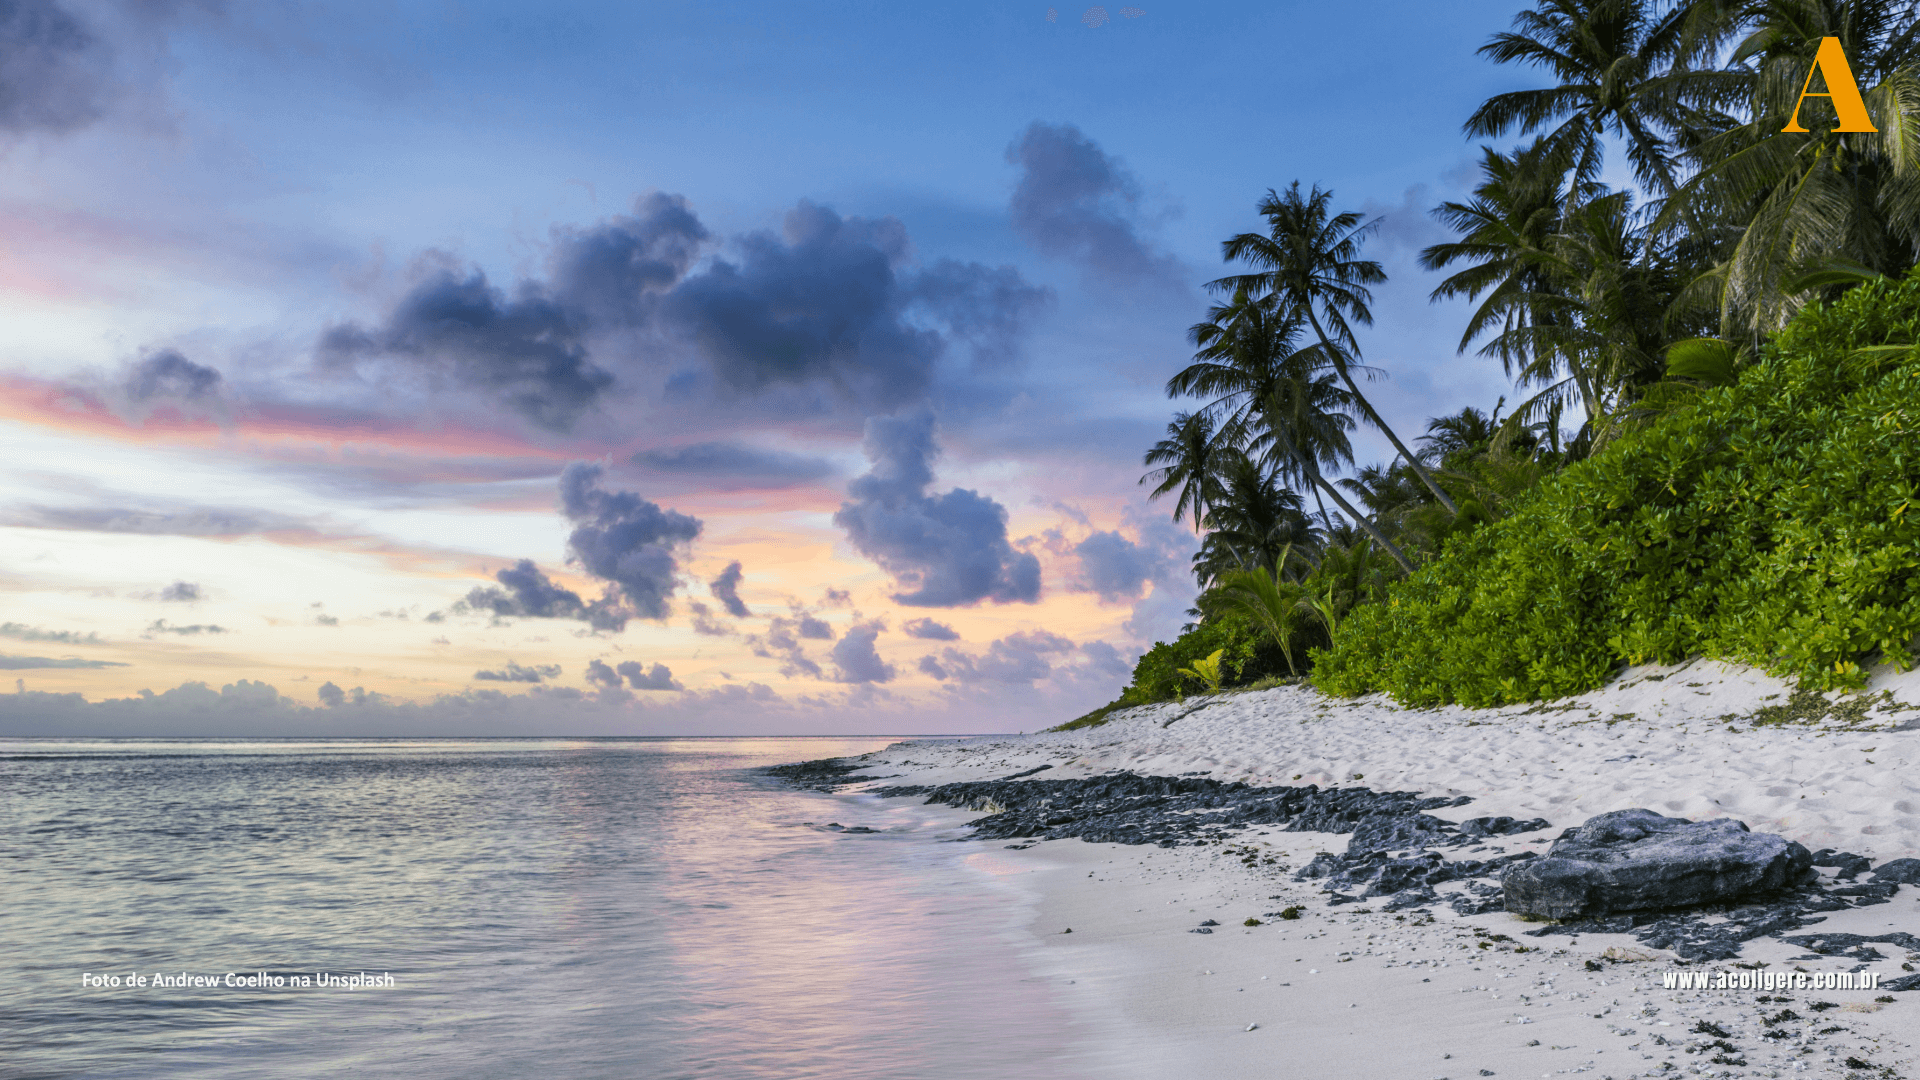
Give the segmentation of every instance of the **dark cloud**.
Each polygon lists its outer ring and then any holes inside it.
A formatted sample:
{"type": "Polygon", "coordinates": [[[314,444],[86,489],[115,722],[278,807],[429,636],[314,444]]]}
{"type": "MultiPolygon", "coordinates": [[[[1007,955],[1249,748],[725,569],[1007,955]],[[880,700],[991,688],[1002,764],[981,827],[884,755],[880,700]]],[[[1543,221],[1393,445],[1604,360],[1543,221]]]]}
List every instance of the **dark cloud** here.
{"type": "Polygon", "coordinates": [[[320,626],[331,627],[337,627],[339,624],[339,619],[335,616],[323,613],[315,616],[315,624],[320,626]]]}
{"type": "Polygon", "coordinates": [[[75,657],[53,658],[0,655],[0,670],[57,669],[92,669],[130,665],[122,663],[98,660],[88,660],[75,657]]]}
{"type": "Polygon", "coordinates": [[[1055,297],[1051,289],[1029,285],[1014,266],[993,267],[943,258],[912,278],[907,294],[943,323],[949,336],[970,345],[976,367],[989,368],[1005,365],[1018,358],[1020,344],[1029,326],[1053,305],[1055,297]]]}
{"type": "Polygon", "coordinates": [[[724,637],[735,636],[734,628],[713,617],[712,609],[700,602],[689,602],[689,608],[691,615],[691,626],[696,633],[707,636],[724,637]]]}
{"type": "Polygon", "coordinates": [[[329,680],[317,689],[317,699],[327,708],[338,708],[344,703],[346,695],[342,689],[329,680]]]}
{"type": "Polygon", "coordinates": [[[759,448],[731,442],[704,442],[684,446],[643,451],[634,454],[629,460],[646,469],[697,480],[703,487],[725,490],[751,489],[770,490],[789,488],[815,482],[831,476],[838,470],[825,458],[759,448]]]}
{"type": "Polygon", "coordinates": [[[539,683],[547,679],[558,677],[562,672],[560,665],[541,665],[523,666],[510,659],[505,668],[497,671],[487,670],[475,671],[473,678],[480,681],[539,683]]]}
{"type": "MultiPolygon", "coordinates": [[[[641,198],[634,213],[584,229],[555,230],[549,279],[521,281],[510,293],[490,283],[484,271],[437,266],[412,287],[378,326],[343,323],[323,335],[317,352],[324,366],[339,370],[384,363],[394,372],[462,386],[494,396],[539,426],[563,432],[607,398],[619,374],[638,387],[662,376],[670,396],[716,391],[722,396],[754,395],[780,387],[818,391],[868,412],[891,410],[927,397],[937,365],[953,346],[970,348],[977,369],[1013,360],[1027,326],[1053,301],[1050,291],[1026,283],[1016,268],[943,260],[917,271],[905,228],[897,219],[848,217],[804,200],[786,214],[781,231],[736,235],[719,256],[700,262],[710,236],[682,197],[656,194],[641,198]]],[[[743,475],[793,484],[825,474],[824,463],[782,455],[758,462],[667,450],[659,463],[644,455],[637,462],[697,471],[744,470],[743,475]]]]}
{"type": "Polygon", "coordinates": [[[573,462],[563,472],[560,483],[561,511],[576,525],[568,540],[572,559],[592,575],[616,586],[633,616],[661,620],[670,613],[670,597],[677,587],[676,547],[696,539],[702,528],[700,520],[663,508],[630,492],[604,490],[597,485],[605,469],[597,465],[573,462]]]}
{"type": "Polygon", "coordinates": [[[655,192],[636,198],[633,216],[617,216],[589,229],[554,231],[552,291],[570,307],[602,323],[633,323],[645,319],[654,297],[678,283],[699,255],[710,234],[698,220],[684,197],[655,192]]]}
{"type": "Polygon", "coordinates": [[[831,640],[835,637],[831,625],[804,612],[796,613],[798,634],[802,638],[820,640],[831,640]]]}
{"type": "Polygon", "coordinates": [[[848,489],[854,501],[844,503],[834,517],[855,548],[892,574],[903,591],[892,598],[906,606],[955,607],[990,600],[997,603],[1038,600],[1041,570],[1034,555],[1015,552],[1007,540],[1007,511],[995,501],[970,490],[956,488],[943,495],[929,496],[924,492],[932,482],[931,462],[936,453],[931,413],[921,412],[899,417],[873,417],[867,422],[864,448],[872,464],[869,473],[854,480],[848,489]]]}
{"type": "Polygon", "coordinates": [[[895,668],[880,658],[875,647],[876,638],[885,625],[876,620],[856,623],[850,627],[831,651],[831,657],[836,669],[836,681],[848,683],[886,683],[896,676],[895,668]]]}
{"type": "Polygon", "coordinates": [[[0,3],[0,129],[17,132],[34,130],[62,132],[83,126],[102,115],[110,61],[107,48],[91,29],[54,0],[6,0],[0,3]]]}
{"type": "Polygon", "coordinates": [[[738,587],[744,576],[741,562],[736,560],[728,565],[720,576],[709,583],[709,590],[712,596],[719,600],[730,615],[736,618],[746,618],[752,614],[738,595],[738,587]]]}
{"type": "Polygon", "coordinates": [[[938,661],[931,657],[922,658],[921,670],[937,678],[950,678],[969,683],[985,682],[1029,685],[1050,675],[1053,669],[1049,657],[1055,654],[1073,652],[1076,647],[1072,641],[1043,630],[1015,632],[992,642],[984,654],[971,655],[951,647],[943,650],[938,661]]]}
{"type": "Polygon", "coordinates": [[[370,329],[349,323],[328,329],[320,344],[320,356],[329,366],[348,367],[369,359],[392,359],[494,396],[534,424],[553,431],[568,431],[614,382],[614,376],[591,361],[578,319],[536,282],[523,283],[511,297],[489,283],[484,273],[476,269],[463,276],[441,269],[413,288],[400,302],[382,326],[370,329]]]}
{"type": "Polygon", "coordinates": [[[499,617],[526,617],[582,619],[587,617],[588,606],[578,594],[554,583],[530,560],[522,559],[510,568],[496,572],[495,577],[500,586],[476,587],[454,606],[456,611],[485,611],[499,617]]]}
{"type": "Polygon", "coordinates": [[[673,679],[670,669],[663,664],[654,663],[649,671],[641,663],[634,661],[627,661],[617,665],[617,673],[627,679],[630,686],[635,690],[683,691],[685,687],[673,679]]]}
{"type": "Polygon", "coordinates": [[[0,636],[28,642],[95,645],[105,643],[95,631],[83,634],[73,631],[52,631],[13,622],[0,623],[0,636]]]}
{"type": "Polygon", "coordinates": [[[947,641],[959,640],[960,635],[950,627],[928,618],[923,617],[906,622],[902,627],[903,632],[909,637],[917,639],[947,641]]]}
{"type": "Polygon", "coordinates": [[[895,219],[842,218],[831,210],[803,201],[786,215],[782,236],[758,232],[737,238],[738,263],[722,259],[684,281],[671,296],[667,311],[675,329],[691,338],[722,383],[736,391],[751,392],[776,384],[830,383],[852,399],[886,408],[922,396],[943,345],[938,333],[909,326],[900,317],[904,299],[895,267],[907,260],[910,248],[904,227],[895,219]]]}
{"type": "Polygon", "coordinates": [[[1054,125],[1035,121],[1007,151],[1007,160],[1021,169],[1020,177],[1011,199],[1010,212],[1014,228],[1043,255],[1076,262],[1094,275],[1112,282],[1177,281],[1178,266],[1171,258],[1152,252],[1134,231],[1132,206],[1138,199],[1137,186],[1126,170],[1071,124],[1054,125]]]}
{"type": "Polygon", "coordinates": [[[221,375],[217,370],[194,363],[176,350],[164,349],[146,356],[131,368],[125,382],[125,390],[130,399],[141,402],[163,397],[196,402],[215,393],[221,382],[221,375]]]}
{"type": "Polygon", "coordinates": [[[822,604],[828,607],[846,607],[851,605],[851,597],[849,591],[828,586],[824,589],[822,604]]]}
{"type": "Polygon", "coordinates": [[[198,624],[183,626],[169,624],[165,619],[159,619],[146,628],[143,636],[151,636],[158,633],[163,633],[184,636],[195,636],[203,634],[224,634],[232,631],[217,625],[207,624],[198,624]]]}
{"type": "Polygon", "coordinates": [[[825,459],[756,448],[730,442],[705,442],[685,446],[642,451],[631,456],[632,463],[654,470],[697,478],[709,486],[772,489],[789,487],[821,479],[832,474],[833,466],[825,459]]]}
{"type": "Polygon", "coordinates": [[[1102,601],[1113,602],[1136,599],[1148,583],[1158,578],[1165,568],[1166,560],[1161,552],[1133,543],[1116,531],[1096,531],[1072,548],[1079,561],[1083,588],[1097,594],[1102,601]]]}
{"type": "Polygon", "coordinates": [[[597,659],[590,661],[584,674],[585,680],[591,684],[597,684],[609,689],[618,689],[622,684],[622,680],[619,674],[611,667],[602,661],[597,659]]]}

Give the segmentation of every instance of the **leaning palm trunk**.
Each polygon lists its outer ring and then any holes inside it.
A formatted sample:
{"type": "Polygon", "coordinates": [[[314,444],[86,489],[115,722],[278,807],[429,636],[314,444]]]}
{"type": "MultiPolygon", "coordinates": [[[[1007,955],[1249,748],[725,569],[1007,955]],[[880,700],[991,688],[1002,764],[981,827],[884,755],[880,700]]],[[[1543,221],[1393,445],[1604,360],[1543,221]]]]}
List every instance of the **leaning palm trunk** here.
{"type": "Polygon", "coordinates": [[[1294,446],[1292,440],[1276,428],[1273,433],[1285,453],[1317,489],[1325,492],[1350,519],[1355,521],[1400,564],[1407,573],[1412,574],[1415,568],[1405,554],[1385,536],[1371,519],[1357,511],[1320,472],[1315,462],[1299,453],[1294,446]]]}
{"type": "Polygon", "coordinates": [[[1307,313],[1311,324],[1336,371],[1374,426],[1387,436],[1399,455],[1406,459],[1415,473],[1443,506],[1456,516],[1460,510],[1377,412],[1356,384],[1343,357],[1329,340],[1318,319],[1309,307],[1307,313]]]}

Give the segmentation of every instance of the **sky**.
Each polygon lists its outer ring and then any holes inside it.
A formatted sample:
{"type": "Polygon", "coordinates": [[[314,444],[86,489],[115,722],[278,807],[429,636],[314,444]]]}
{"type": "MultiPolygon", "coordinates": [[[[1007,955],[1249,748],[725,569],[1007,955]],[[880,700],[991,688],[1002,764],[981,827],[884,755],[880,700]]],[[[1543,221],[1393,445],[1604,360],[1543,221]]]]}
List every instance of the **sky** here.
{"type": "MultiPolygon", "coordinates": [[[[1541,83],[1474,55],[1518,3],[1279,3],[1052,9],[1043,4],[545,3],[227,4],[186,0],[14,0],[0,8],[0,670],[0,735],[902,734],[1034,731],[1112,700],[1139,654],[1189,621],[1195,536],[1140,484],[1142,456],[1179,407],[1162,388],[1188,358],[1227,236],[1259,228],[1258,199],[1297,180],[1381,221],[1366,250],[1389,271],[1361,340],[1377,408],[1402,432],[1509,392],[1496,361],[1456,354],[1465,308],[1433,303],[1418,249],[1448,238],[1427,211],[1472,188],[1479,154],[1460,124],[1487,95],[1541,83]]],[[[1360,463],[1391,457],[1384,438],[1359,435],[1360,463]]]]}

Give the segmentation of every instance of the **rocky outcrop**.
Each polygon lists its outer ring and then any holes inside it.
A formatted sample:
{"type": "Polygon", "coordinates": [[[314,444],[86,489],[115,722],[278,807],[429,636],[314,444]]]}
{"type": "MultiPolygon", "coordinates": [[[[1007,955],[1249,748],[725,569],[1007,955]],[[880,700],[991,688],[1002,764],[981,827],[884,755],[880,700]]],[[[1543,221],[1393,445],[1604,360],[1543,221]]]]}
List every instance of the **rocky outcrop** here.
{"type": "Polygon", "coordinates": [[[1666,817],[1644,808],[1602,814],[1560,836],[1544,857],[1508,868],[1501,881],[1508,912],[1558,920],[1605,917],[1611,913],[1660,910],[1731,903],[1808,883],[1814,856],[1804,846],[1775,835],[1752,833],[1745,824],[1728,818],[1701,822],[1666,817]]]}

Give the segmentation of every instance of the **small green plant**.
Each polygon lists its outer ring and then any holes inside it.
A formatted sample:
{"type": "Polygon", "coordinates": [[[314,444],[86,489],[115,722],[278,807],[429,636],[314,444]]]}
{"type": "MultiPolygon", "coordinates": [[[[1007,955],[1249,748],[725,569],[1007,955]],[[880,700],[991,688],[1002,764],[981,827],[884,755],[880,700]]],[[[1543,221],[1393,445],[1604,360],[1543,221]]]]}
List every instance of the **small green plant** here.
{"type": "Polygon", "coordinates": [[[1283,920],[1298,920],[1301,916],[1302,908],[1298,906],[1288,906],[1281,911],[1278,917],[1283,920]]]}
{"type": "Polygon", "coordinates": [[[1250,927],[1256,927],[1264,924],[1261,920],[1254,917],[1248,917],[1242,925],[1250,927]]]}
{"type": "Polygon", "coordinates": [[[1217,693],[1221,688],[1223,679],[1222,662],[1225,649],[1219,649],[1203,659],[1195,659],[1189,667],[1179,669],[1178,674],[1204,682],[1209,693],[1217,693]]]}

